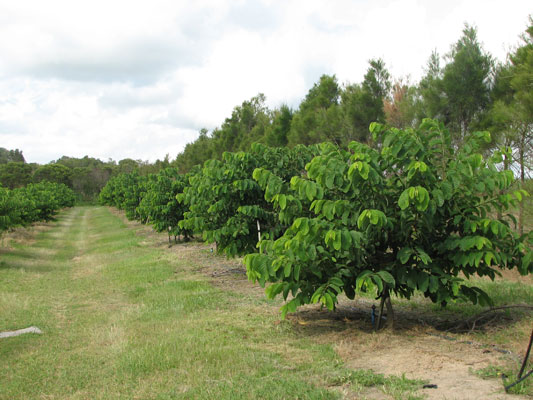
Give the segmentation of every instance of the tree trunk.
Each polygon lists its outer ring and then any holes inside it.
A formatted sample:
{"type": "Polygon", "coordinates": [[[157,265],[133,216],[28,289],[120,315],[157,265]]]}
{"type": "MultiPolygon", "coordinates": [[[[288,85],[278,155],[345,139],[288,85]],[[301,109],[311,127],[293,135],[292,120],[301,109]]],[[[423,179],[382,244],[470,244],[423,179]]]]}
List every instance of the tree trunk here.
{"type": "Polygon", "coordinates": [[[390,297],[390,295],[388,295],[386,301],[385,299],[385,303],[387,310],[387,327],[392,328],[390,329],[395,330],[396,326],[395,321],[395,317],[390,297]]]}
{"type": "MultiPolygon", "coordinates": [[[[510,168],[510,164],[511,162],[507,154],[504,154],[503,167],[504,170],[509,170],[510,168]]],[[[498,209],[497,215],[497,219],[500,220],[502,219],[502,212],[499,210],[498,209]]],[[[506,142],[506,152],[508,148],[509,150],[509,146],[507,146],[508,143],[506,142]]],[[[501,190],[499,191],[500,195],[503,194],[503,191],[501,190]]]]}
{"type": "MultiPolygon", "coordinates": [[[[525,182],[525,170],[524,161],[525,145],[525,141],[527,130],[524,130],[520,137],[519,155],[520,171],[520,179],[521,183],[520,188],[523,189],[525,182]]],[[[524,232],[523,224],[524,212],[524,199],[521,200],[519,207],[519,232],[522,236],[524,232]]]]}
{"type": "Polygon", "coordinates": [[[381,298],[379,309],[379,313],[378,320],[377,324],[375,326],[375,330],[379,331],[379,330],[381,327],[381,323],[383,315],[383,309],[385,300],[384,295],[384,293],[382,293],[381,298]]]}
{"type": "Polygon", "coordinates": [[[390,297],[389,289],[385,286],[381,295],[381,298],[379,310],[379,315],[378,322],[376,326],[376,330],[379,330],[381,328],[383,315],[383,309],[385,305],[387,312],[387,321],[386,326],[394,331],[395,327],[395,318],[393,309],[390,297]]]}

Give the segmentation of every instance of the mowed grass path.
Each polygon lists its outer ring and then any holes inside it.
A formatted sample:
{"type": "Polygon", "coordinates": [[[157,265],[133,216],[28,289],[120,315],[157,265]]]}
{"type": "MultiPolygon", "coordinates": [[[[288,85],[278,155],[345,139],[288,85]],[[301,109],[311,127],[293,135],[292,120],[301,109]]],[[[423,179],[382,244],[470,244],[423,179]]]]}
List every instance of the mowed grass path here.
{"type": "MultiPolygon", "coordinates": [[[[0,340],[0,399],[142,399],[209,398],[226,399],[337,398],[358,392],[363,387],[354,381],[354,372],[347,370],[330,346],[316,344],[296,336],[287,325],[273,323],[279,319],[278,307],[263,300],[243,299],[241,295],[215,288],[202,276],[194,272],[194,258],[181,258],[145,243],[119,218],[103,207],[76,207],[62,213],[50,228],[39,234],[33,244],[17,246],[0,254],[0,332],[36,326],[43,331],[42,335],[29,334],[0,340]]],[[[402,398],[413,389],[408,381],[392,381],[383,385],[402,398]]]]}

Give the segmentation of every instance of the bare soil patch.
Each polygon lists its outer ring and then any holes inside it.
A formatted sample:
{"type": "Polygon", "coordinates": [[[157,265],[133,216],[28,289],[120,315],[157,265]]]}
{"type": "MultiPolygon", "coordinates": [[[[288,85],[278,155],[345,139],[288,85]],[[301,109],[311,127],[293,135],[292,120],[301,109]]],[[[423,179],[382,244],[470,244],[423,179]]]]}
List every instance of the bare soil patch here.
{"type": "Polygon", "coordinates": [[[355,369],[363,368],[390,375],[404,375],[408,378],[422,379],[438,386],[434,389],[422,389],[421,393],[425,394],[428,399],[492,399],[515,398],[520,397],[504,395],[502,383],[497,380],[484,380],[474,375],[471,371],[493,365],[501,365],[505,363],[498,354],[478,347],[460,343],[449,343],[439,338],[425,335],[420,331],[412,334],[393,335],[388,333],[373,335],[379,337],[369,337],[356,340],[346,338],[342,339],[338,338],[335,345],[335,349],[345,361],[348,366],[355,369]]]}
{"type": "Polygon", "coordinates": [[[305,306],[298,312],[288,317],[297,332],[303,336],[311,337],[321,343],[331,343],[348,367],[355,369],[369,369],[381,374],[403,376],[412,379],[418,379],[437,385],[437,389],[423,389],[419,391],[428,399],[524,399],[528,397],[505,394],[502,381],[498,379],[482,379],[473,372],[489,366],[506,366],[520,356],[511,352],[505,354],[508,350],[476,341],[467,335],[456,335],[444,334],[431,326],[430,321],[426,316],[417,323],[414,313],[400,310],[399,328],[395,331],[385,330],[374,333],[370,319],[371,301],[364,299],[342,304],[335,313],[321,310],[313,306],[305,306]]]}

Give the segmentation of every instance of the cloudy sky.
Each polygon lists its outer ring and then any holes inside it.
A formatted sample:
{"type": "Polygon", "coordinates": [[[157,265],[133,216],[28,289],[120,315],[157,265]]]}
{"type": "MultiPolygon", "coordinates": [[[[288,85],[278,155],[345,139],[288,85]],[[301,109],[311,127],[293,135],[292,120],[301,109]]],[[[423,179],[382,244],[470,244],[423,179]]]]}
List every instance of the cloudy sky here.
{"type": "Polygon", "coordinates": [[[526,28],[529,14],[533,14],[530,0],[458,0],[436,1],[414,0],[282,0],[278,1],[198,0],[193,1],[159,0],[144,1],[130,0],[0,0],[0,147],[22,150],[27,162],[47,163],[64,155],[75,157],[91,156],[104,160],[130,158],[154,161],[168,153],[172,159],[205,128],[212,129],[220,125],[236,105],[260,92],[266,94],[268,106],[277,107],[283,103],[296,107],[312,85],[324,73],[335,74],[341,83],[361,81],[370,58],[382,57],[394,77],[410,76],[413,83],[419,79],[432,50],[445,54],[460,36],[465,22],[478,27],[478,37],[488,52],[503,61],[509,49],[519,43],[519,36],[526,28]]]}

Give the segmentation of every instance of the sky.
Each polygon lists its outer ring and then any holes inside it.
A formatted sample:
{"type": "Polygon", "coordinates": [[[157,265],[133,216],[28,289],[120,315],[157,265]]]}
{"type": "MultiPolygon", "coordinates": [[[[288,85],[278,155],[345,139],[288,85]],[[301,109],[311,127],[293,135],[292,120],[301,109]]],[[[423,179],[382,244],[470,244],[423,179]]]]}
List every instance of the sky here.
{"type": "Polygon", "coordinates": [[[48,163],[63,156],[80,157],[87,155],[106,161],[129,158],[152,162],[168,155],[171,160],[197,137],[201,128],[213,129],[222,124],[235,107],[259,93],[264,94],[271,109],[286,103],[295,109],[322,74],[335,74],[341,84],[362,82],[370,58],[382,58],[394,78],[409,78],[412,83],[419,81],[433,49],[443,56],[460,37],[465,23],[475,26],[484,49],[503,62],[508,52],[521,43],[519,37],[526,28],[533,7],[530,0],[449,0],[445,1],[411,0],[264,0],[250,1],[228,0],[154,0],[148,1],[126,0],[0,0],[0,147],[22,150],[27,162],[48,163]]]}

